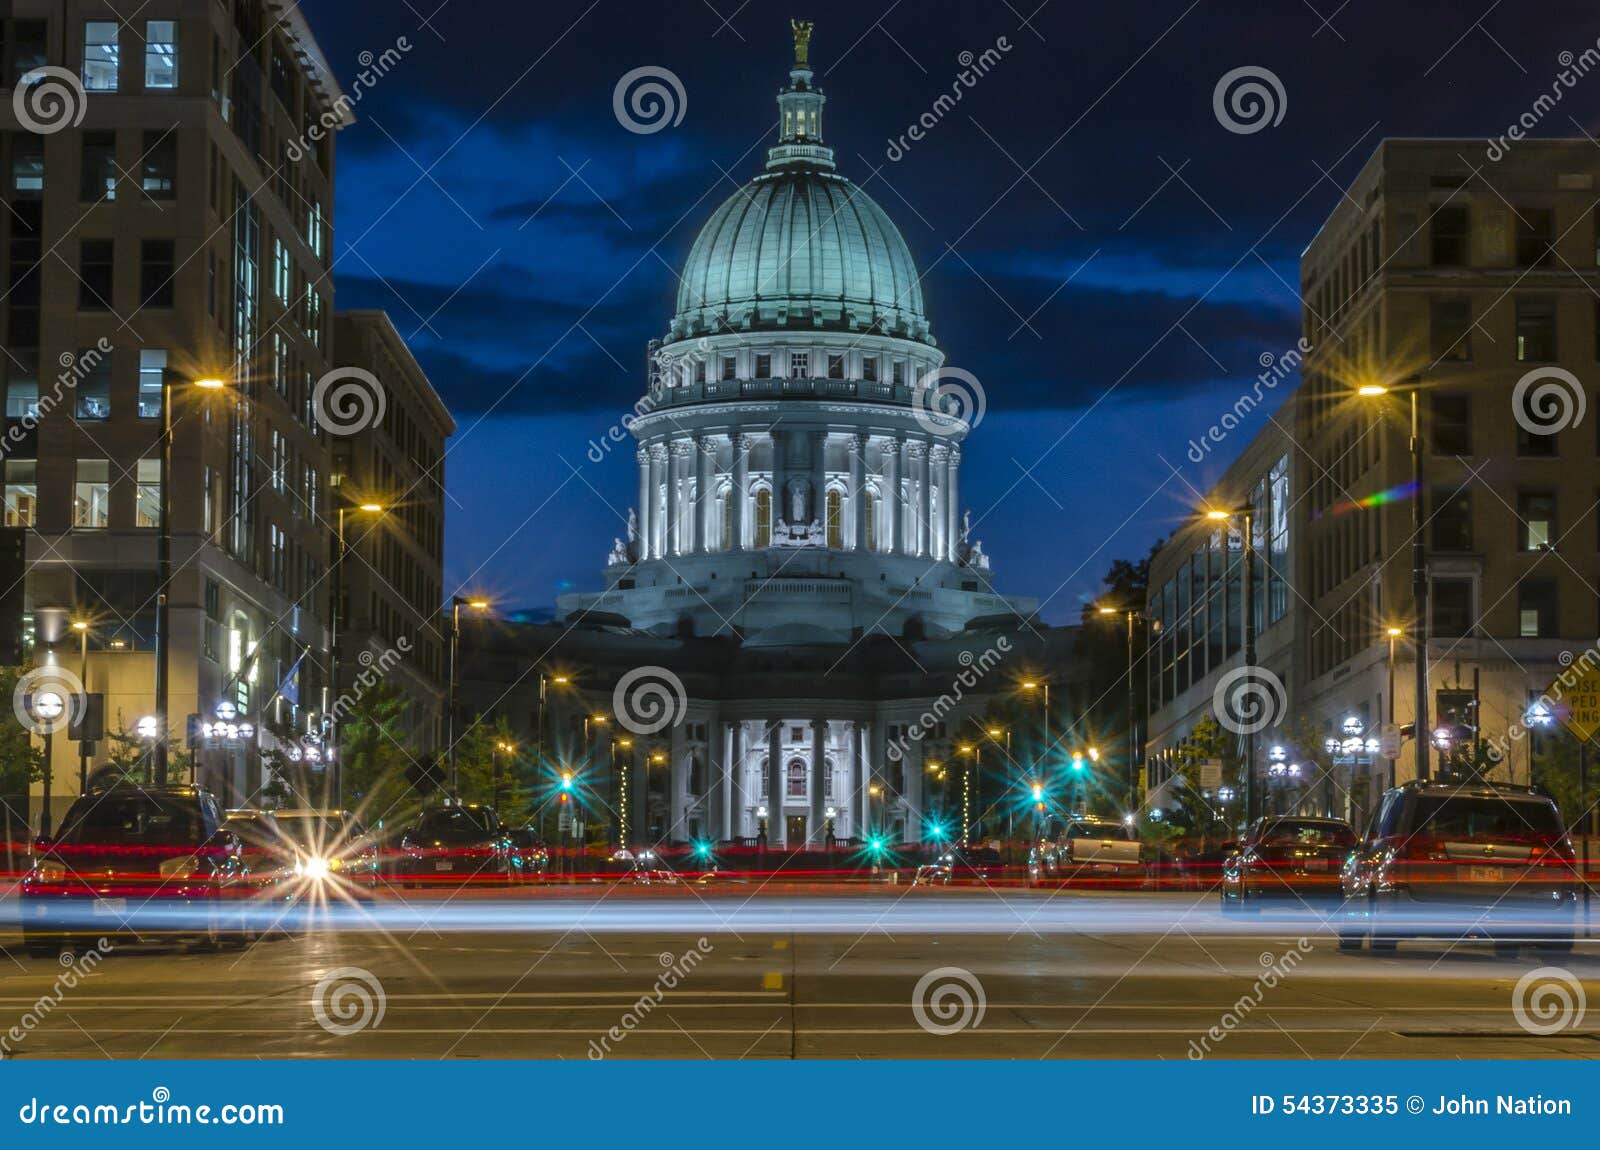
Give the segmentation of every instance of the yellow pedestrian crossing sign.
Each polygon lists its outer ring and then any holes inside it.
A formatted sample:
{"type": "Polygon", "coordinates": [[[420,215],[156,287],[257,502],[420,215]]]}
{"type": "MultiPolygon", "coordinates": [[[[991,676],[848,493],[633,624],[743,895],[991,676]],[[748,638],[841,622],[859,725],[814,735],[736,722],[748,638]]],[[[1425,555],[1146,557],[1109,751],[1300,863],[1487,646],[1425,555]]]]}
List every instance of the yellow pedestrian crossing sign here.
{"type": "Polygon", "coordinates": [[[1543,697],[1564,726],[1580,740],[1586,742],[1600,732],[1600,659],[1594,659],[1592,651],[1586,651],[1582,659],[1576,660],[1560,673],[1545,693],[1543,697]]]}

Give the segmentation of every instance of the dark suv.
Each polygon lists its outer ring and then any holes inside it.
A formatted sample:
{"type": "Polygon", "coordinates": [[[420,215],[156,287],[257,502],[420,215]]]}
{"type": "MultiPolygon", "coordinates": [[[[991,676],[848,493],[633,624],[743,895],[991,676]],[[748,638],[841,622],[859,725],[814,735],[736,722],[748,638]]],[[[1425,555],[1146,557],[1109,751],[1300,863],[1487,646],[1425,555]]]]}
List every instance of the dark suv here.
{"type": "Polygon", "coordinates": [[[1559,951],[1571,949],[1580,884],[1574,849],[1553,799],[1534,788],[1493,784],[1414,781],[1387,791],[1364,841],[1343,868],[1342,885],[1348,916],[1340,931],[1340,948],[1357,951],[1367,941],[1375,951],[1392,950],[1401,937],[1490,937],[1501,951],[1511,952],[1524,941],[1559,951]]]}
{"type": "Polygon", "coordinates": [[[185,935],[212,942],[243,937],[251,891],[239,836],[224,826],[224,814],[212,794],[193,786],[154,787],[120,783],[84,794],[70,806],[54,839],[41,841],[37,858],[19,889],[24,944],[30,954],[43,955],[60,949],[75,937],[185,935]]]}
{"type": "Polygon", "coordinates": [[[404,886],[453,885],[475,879],[509,881],[513,879],[512,846],[508,833],[493,807],[473,803],[435,807],[423,811],[415,825],[405,832],[393,864],[394,877],[404,886]]]}

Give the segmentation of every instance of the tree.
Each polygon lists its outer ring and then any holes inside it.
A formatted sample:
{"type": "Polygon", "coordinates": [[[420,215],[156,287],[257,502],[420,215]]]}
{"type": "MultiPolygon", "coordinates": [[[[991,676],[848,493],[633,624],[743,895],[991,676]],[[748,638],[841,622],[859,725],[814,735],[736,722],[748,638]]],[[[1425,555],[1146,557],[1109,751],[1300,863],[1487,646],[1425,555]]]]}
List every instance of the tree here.
{"type": "MultiPolygon", "coordinates": [[[[31,732],[19,722],[0,723],[0,807],[4,808],[3,820],[7,855],[6,865],[8,873],[17,870],[12,857],[13,845],[19,834],[26,836],[28,825],[28,796],[32,784],[43,777],[44,764],[42,747],[35,747],[31,732]]],[[[0,697],[14,698],[18,682],[26,668],[0,665],[0,697]]]]}
{"type": "Polygon", "coordinates": [[[403,822],[419,808],[427,796],[439,787],[432,762],[419,760],[407,746],[411,700],[397,685],[380,680],[355,698],[338,723],[344,798],[347,806],[362,813],[369,825],[403,822]]]}
{"type": "Polygon", "coordinates": [[[458,738],[456,746],[456,766],[459,794],[462,801],[487,804],[495,807],[503,821],[514,824],[527,818],[532,780],[526,776],[524,762],[515,750],[507,751],[504,747],[514,747],[514,735],[506,718],[502,716],[491,722],[480,719],[472,723],[458,738]]]}

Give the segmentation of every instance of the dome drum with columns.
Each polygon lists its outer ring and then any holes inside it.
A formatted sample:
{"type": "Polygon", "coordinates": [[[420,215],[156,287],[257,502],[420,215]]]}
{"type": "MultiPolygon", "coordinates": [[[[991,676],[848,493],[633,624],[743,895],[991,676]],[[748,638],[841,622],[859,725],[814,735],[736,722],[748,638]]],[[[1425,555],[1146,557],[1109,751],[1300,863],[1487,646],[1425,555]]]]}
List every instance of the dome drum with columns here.
{"type": "Polygon", "coordinates": [[[960,503],[959,472],[968,423],[928,398],[944,359],[931,334],[915,264],[897,227],[865,192],[837,173],[822,134],[823,98],[809,65],[809,25],[796,25],[796,61],[779,99],[780,135],[763,172],[717,208],[689,250],[668,335],[649,347],[647,398],[630,428],[637,441],[637,503],[607,562],[608,592],[562,597],[560,610],[620,616],[635,628],[660,634],[738,634],[746,643],[847,642],[868,630],[954,634],[976,619],[1032,614],[1034,604],[992,592],[988,559],[970,534],[960,503]]]}

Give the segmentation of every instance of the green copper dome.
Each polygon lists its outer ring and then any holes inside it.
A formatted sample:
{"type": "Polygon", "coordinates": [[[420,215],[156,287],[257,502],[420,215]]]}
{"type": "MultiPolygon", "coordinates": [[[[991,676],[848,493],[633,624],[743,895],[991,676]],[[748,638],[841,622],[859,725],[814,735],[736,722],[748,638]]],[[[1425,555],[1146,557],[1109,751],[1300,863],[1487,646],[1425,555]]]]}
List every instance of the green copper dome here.
{"type": "Polygon", "coordinates": [[[670,339],[726,332],[806,330],[867,331],[932,343],[916,269],[901,232],[870,196],[834,171],[833,155],[822,139],[823,92],[814,85],[808,57],[809,25],[796,25],[796,58],[788,86],[778,94],[780,140],[768,153],[767,170],[722,203],[706,223],[691,249],[681,279],[670,339]]]}

